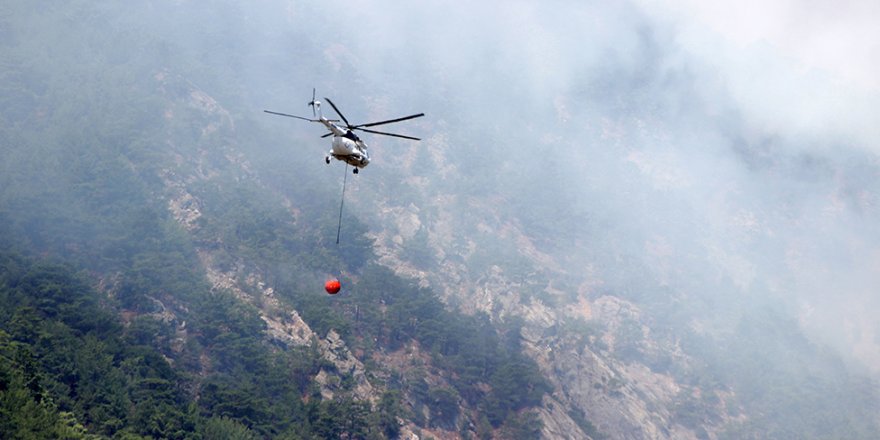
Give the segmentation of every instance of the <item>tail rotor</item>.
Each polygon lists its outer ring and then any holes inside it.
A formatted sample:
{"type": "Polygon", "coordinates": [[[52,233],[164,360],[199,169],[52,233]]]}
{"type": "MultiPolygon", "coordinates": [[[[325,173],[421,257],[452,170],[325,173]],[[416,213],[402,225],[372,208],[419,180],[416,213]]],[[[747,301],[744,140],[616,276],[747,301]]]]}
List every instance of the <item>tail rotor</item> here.
{"type": "Polygon", "coordinates": [[[313,117],[317,117],[320,110],[320,102],[316,100],[316,91],[314,87],[313,89],[313,96],[311,101],[306,104],[310,106],[311,106],[313,111],[313,117]]]}

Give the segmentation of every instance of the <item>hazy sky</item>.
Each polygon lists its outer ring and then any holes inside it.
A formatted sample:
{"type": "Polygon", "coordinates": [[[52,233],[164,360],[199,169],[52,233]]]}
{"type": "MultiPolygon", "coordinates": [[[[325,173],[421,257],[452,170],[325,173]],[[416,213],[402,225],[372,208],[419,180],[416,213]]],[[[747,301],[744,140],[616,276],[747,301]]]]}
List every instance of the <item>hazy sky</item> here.
{"type": "Polygon", "coordinates": [[[880,14],[880,3],[872,1],[802,1],[780,0],[770,2],[749,0],[733,2],[703,2],[692,0],[681,0],[670,2],[640,2],[648,8],[658,7],[663,4],[688,25],[703,27],[702,31],[716,32],[741,49],[757,44],[767,43],[805,69],[814,68],[828,71],[840,81],[851,83],[857,88],[875,91],[880,90],[880,79],[877,74],[880,69],[880,32],[876,24],[880,14]]]}
{"type": "Polygon", "coordinates": [[[700,59],[721,69],[733,96],[757,123],[761,123],[771,129],[780,127],[821,136],[833,131],[846,133],[876,153],[880,150],[880,115],[877,110],[880,94],[880,30],[876,24],[880,18],[880,3],[872,1],[772,1],[704,2],[689,0],[671,2],[655,2],[641,1],[645,8],[673,21],[680,35],[678,41],[700,59]]]}

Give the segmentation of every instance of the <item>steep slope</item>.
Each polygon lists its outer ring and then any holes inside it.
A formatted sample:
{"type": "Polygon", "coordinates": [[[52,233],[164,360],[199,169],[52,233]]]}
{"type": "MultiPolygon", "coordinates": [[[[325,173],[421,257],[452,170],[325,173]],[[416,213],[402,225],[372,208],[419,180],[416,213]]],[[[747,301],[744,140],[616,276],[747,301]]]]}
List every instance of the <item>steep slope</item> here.
{"type": "MultiPolygon", "coordinates": [[[[603,438],[877,438],[877,384],[860,366],[876,354],[870,315],[827,300],[865,290],[865,310],[873,309],[869,286],[877,279],[859,263],[876,261],[878,172],[877,159],[854,146],[837,156],[796,148],[797,140],[747,122],[728,96],[705,88],[705,72],[656,46],[670,35],[638,20],[632,35],[613,29],[631,26],[623,18],[634,6],[571,8],[570,13],[617,26],[596,26],[584,40],[623,42],[610,49],[588,47],[571,81],[547,81],[569,73],[531,69],[523,59],[553,57],[529,40],[525,58],[514,47],[520,28],[472,26],[428,5],[402,22],[357,8],[273,2],[258,10],[228,0],[195,4],[159,1],[131,7],[76,2],[43,10],[40,5],[3,5],[2,88],[0,243],[40,258],[62,258],[85,271],[121,320],[124,335],[161,354],[179,390],[181,407],[193,404],[180,438],[220,427],[268,437],[603,438]],[[405,105],[429,115],[409,127],[426,139],[417,145],[370,138],[375,163],[349,183],[342,243],[334,245],[341,169],[322,165],[324,143],[313,128],[261,115],[262,107],[297,110],[313,85],[331,97],[345,96],[346,114],[378,121],[405,105]],[[431,38],[386,38],[419,26],[449,25],[448,43],[431,38]],[[817,312],[826,306],[853,316],[845,329],[813,335],[836,315],[817,312]],[[860,348],[854,361],[825,344],[837,335],[860,348]],[[328,35],[323,23],[364,23],[358,34],[328,35]],[[319,289],[326,276],[340,276],[345,287],[341,295],[330,298],[319,289]],[[433,50],[475,41],[496,44],[460,54],[433,50]],[[387,52],[367,44],[388,39],[387,52]]],[[[90,422],[81,408],[60,424],[82,421],[89,433],[170,436],[157,425],[90,422]]],[[[475,18],[581,23],[519,6],[504,11],[472,9],[475,18]]]]}
{"type": "MultiPolygon", "coordinates": [[[[678,59],[686,54],[664,52],[651,44],[665,36],[662,29],[641,28],[631,65],[595,71],[537,105],[520,82],[525,97],[514,104],[505,81],[480,83],[486,87],[459,99],[480,105],[459,105],[441,114],[435,134],[419,147],[385,146],[399,153],[382,157],[390,166],[375,172],[383,182],[362,199],[382,263],[439,291],[447,303],[466,312],[486,312],[497,325],[522,317],[527,348],[557,388],[543,410],[546,437],[582,436],[570,427],[615,438],[872,437],[878,431],[876,383],[864,370],[872,368],[871,357],[850,357],[853,345],[871,351],[873,331],[864,314],[851,309],[831,317],[845,300],[871,307],[872,268],[878,235],[868,219],[875,215],[879,167],[866,146],[848,144],[835,151],[799,148],[803,139],[749,125],[725,93],[688,87],[704,73],[678,59]],[[853,328],[852,334],[837,334],[841,327],[853,328]],[[812,327],[821,319],[837,324],[812,327]],[[809,304],[829,305],[823,313],[809,304]]],[[[515,62],[505,70],[488,67],[479,76],[505,78],[515,62]]],[[[448,84],[442,75],[423,70],[427,83],[448,84]]],[[[423,101],[458,103],[455,97],[422,96],[423,101]]],[[[463,40],[480,32],[463,33],[463,40]]]]}
{"type": "MultiPolygon", "coordinates": [[[[5,99],[27,94],[34,99],[6,107],[3,137],[15,141],[5,145],[2,208],[2,243],[33,255],[62,258],[85,270],[109,302],[103,307],[120,315],[124,334],[162,354],[161,366],[175,371],[174,385],[190,409],[183,428],[170,431],[126,417],[112,423],[102,418],[89,419],[78,409],[73,420],[85,420],[82,434],[119,435],[126,433],[166,438],[190,438],[224,427],[251,435],[325,438],[339,436],[381,438],[424,429],[443,437],[478,431],[485,437],[498,430],[518,439],[532,432],[528,409],[538,404],[547,387],[532,361],[520,354],[516,338],[504,342],[483,319],[463,316],[444,309],[431,291],[416,287],[372,263],[370,242],[357,218],[346,216],[346,242],[331,246],[331,215],[321,201],[330,191],[308,182],[313,175],[281,175],[269,156],[283,150],[260,148],[260,134],[250,117],[238,118],[192,80],[204,67],[198,63],[167,67],[154,61],[175,59],[188,49],[169,46],[149,30],[130,22],[130,13],[107,6],[77,3],[45,13],[25,6],[6,8],[17,20],[11,34],[28,45],[9,45],[11,70],[29,68],[33,76],[16,76],[5,99]],[[38,21],[54,26],[71,15],[86,17],[73,28],[60,53],[43,59],[38,55],[57,50],[57,35],[31,33],[38,21]],[[340,272],[351,290],[335,298],[326,296],[318,287],[327,271],[340,272]],[[129,58],[96,30],[102,26],[144,51],[142,58],[129,58]],[[91,64],[75,64],[87,52],[92,52],[91,64]],[[67,76],[81,78],[74,88],[67,76]],[[136,103],[136,111],[117,112],[136,103]],[[248,153],[264,162],[249,162],[248,153]]],[[[189,5],[163,5],[173,20],[195,20],[189,5]]],[[[236,96],[214,77],[205,81],[229,96],[236,96]]],[[[150,5],[142,13],[156,14],[150,5]]]]}

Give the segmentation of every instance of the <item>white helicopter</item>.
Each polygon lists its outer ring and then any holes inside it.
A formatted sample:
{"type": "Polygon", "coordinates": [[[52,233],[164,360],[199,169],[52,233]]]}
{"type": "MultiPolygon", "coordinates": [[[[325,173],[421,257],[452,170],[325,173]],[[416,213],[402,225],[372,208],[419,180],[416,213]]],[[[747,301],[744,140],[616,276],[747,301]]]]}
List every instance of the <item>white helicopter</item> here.
{"type": "Polygon", "coordinates": [[[331,148],[324,160],[329,165],[331,157],[353,166],[353,173],[357,174],[360,168],[366,167],[370,162],[370,158],[366,144],[353,131],[358,130],[370,133],[396,137],[417,141],[421,139],[415,137],[378,131],[365,128],[408,120],[424,116],[424,112],[394,119],[377,122],[353,125],[349,123],[347,119],[329,98],[324,98],[332,107],[346,125],[338,124],[339,120],[328,119],[321,114],[321,102],[315,99],[315,92],[313,88],[313,99],[306,104],[313,108],[313,116],[317,119],[311,119],[294,115],[267,110],[263,111],[272,114],[321,123],[331,132],[321,137],[333,136],[331,148]]]}

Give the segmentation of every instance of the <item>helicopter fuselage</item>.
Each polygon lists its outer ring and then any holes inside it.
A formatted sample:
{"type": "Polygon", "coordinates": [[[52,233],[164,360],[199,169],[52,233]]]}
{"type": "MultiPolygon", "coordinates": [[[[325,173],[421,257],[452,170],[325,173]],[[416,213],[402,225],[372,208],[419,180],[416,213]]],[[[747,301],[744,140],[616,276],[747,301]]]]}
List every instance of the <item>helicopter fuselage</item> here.
{"type": "Polygon", "coordinates": [[[360,168],[366,167],[370,162],[370,157],[366,150],[366,145],[360,140],[353,140],[346,136],[334,136],[329,154],[333,158],[343,161],[353,166],[360,168]]]}
{"type": "Polygon", "coordinates": [[[318,121],[327,127],[333,134],[333,138],[330,151],[327,156],[347,163],[358,168],[365,168],[370,162],[370,157],[367,151],[367,145],[351,130],[340,126],[325,118],[321,117],[318,121]]]}

